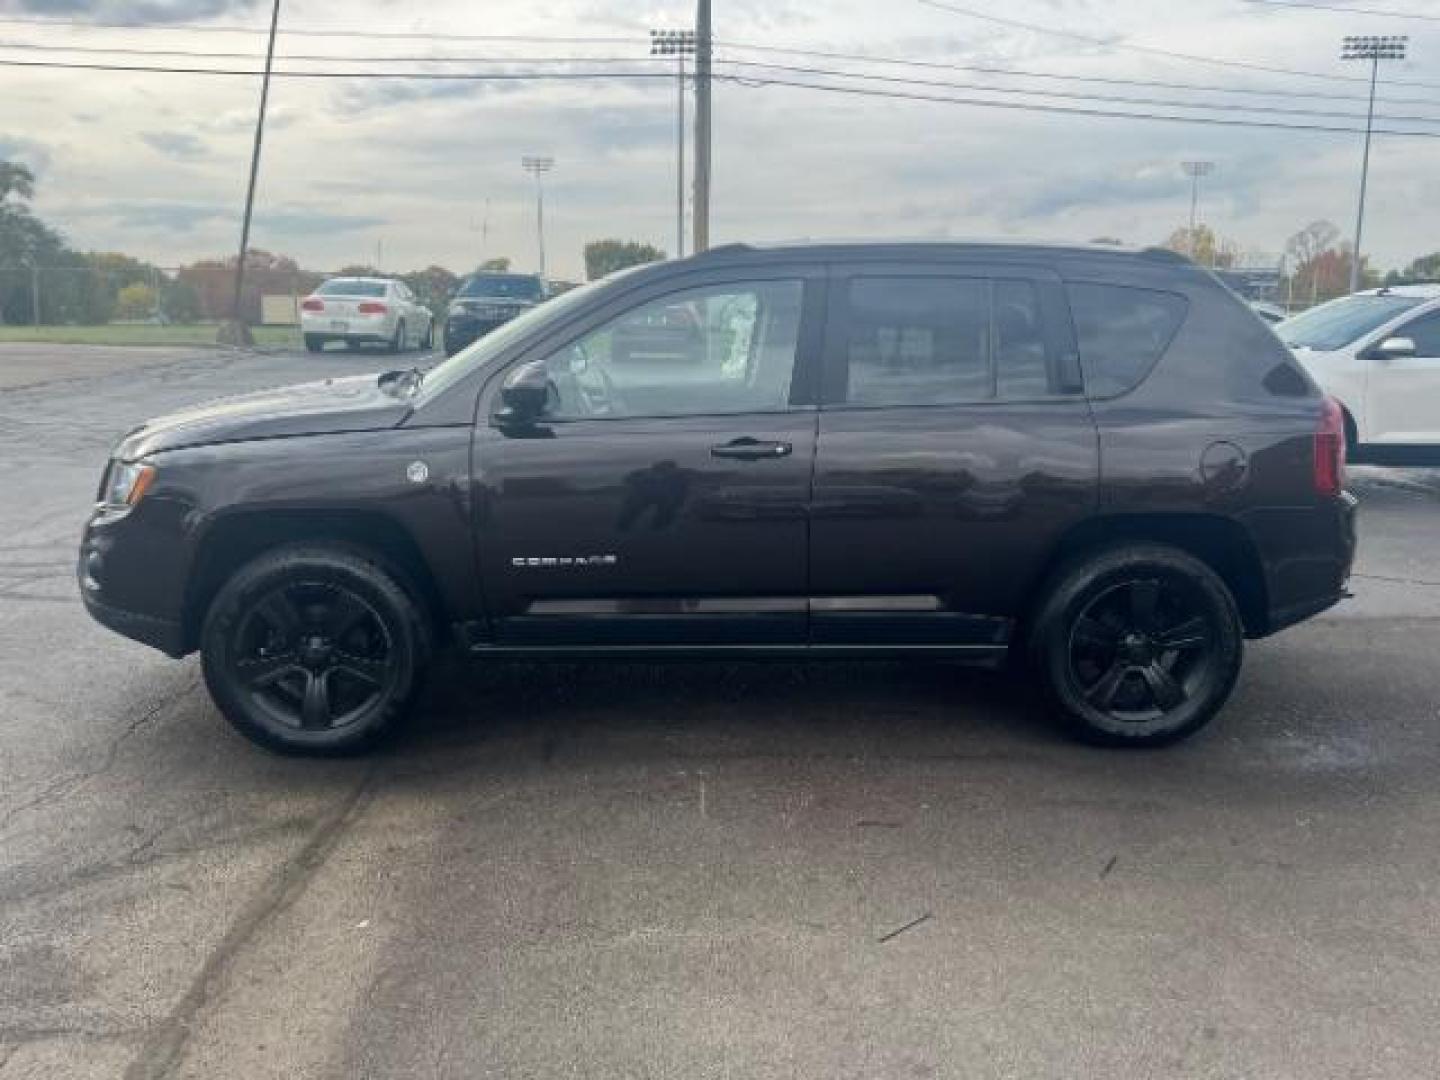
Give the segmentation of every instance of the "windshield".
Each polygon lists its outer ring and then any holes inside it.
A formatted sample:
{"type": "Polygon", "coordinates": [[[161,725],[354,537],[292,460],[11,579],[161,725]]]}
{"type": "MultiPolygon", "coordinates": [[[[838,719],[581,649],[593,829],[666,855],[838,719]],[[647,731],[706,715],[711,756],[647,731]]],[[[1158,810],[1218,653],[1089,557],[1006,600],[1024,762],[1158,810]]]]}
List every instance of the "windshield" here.
{"type": "Polygon", "coordinates": [[[458,295],[462,297],[493,297],[538,300],[543,296],[539,278],[528,275],[481,275],[467,279],[460,288],[458,295]]]}
{"type": "Polygon", "coordinates": [[[568,317],[569,313],[590,297],[598,285],[612,283],[618,275],[613,275],[569,291],[558,298],[532,308],[487,334],[426,373],[419,394],[420,401],[432,399],[471,372],[483,366],[513,343],[542,329],[549,323],[568,317]]]}
{"type": "Polygon", "coordinates": [[[1345,347],[1399,315],[1423,302],[1421,298],[1402,296],[1370,294],[1351,296],[1331,301],[1277,324],[1274,331],[1290,347],[1329,351],[1345,347]]]}
{"type": "Polygon", "coordinates": [[[331,295],[365,297],[382,297],[386,295],[387,283],[381,282],[339,278],[324,282],[316,291],[316,295],[331,295]]]}

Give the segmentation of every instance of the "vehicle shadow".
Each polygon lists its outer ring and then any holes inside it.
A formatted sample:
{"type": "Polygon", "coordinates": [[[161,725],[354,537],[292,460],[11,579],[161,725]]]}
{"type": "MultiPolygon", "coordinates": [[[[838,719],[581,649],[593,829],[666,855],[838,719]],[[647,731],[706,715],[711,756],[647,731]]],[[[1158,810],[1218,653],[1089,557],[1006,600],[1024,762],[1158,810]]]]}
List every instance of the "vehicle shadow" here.
{"type": "Polygon", "coordinates": [[[391,756],[417,759],[490,754],[505,746],[548,762],[566,747],[605,755],[611,745],[624,745],[626,753],[683,757],[689,754],[782,756],[899,754],[1000,756],[1046,745],[1069,745],[1031,685],[1010,673],[923,662],[543,663],[451,661],[435,668],[404,732],[392,746],[391,756]]]}

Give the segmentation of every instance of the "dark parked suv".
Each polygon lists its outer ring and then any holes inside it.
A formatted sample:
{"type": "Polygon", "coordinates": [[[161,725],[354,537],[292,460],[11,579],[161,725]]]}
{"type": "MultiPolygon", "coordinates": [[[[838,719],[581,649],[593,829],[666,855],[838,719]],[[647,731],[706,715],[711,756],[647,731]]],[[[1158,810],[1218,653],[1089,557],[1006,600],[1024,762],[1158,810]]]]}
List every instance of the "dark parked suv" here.
{"type": "Polygon", "coordinates": [[[447,356],[452,356],[481,337],[531,309],[545,299],[545,285],[539,276],[502,273],[480,273],[465,278],[460,284],[448,310],[444,326],[444,346],[447,356]]]}
{"type": "Polygon", "coordinates": [[[285,751],[342,752],[368,745],[397,725],[432,653],[444,643],[475,657],[861,658],[917,655],[990,664],[1021,659],[1074,732],[1094,741],[1134,746],[1170,742],[1202,727],[1232,691],[1245,638],[1267,636],[1342,598],[1355,547],[1354,500],[1344,490],[1341,416],[1260,320],[1210,274],[1170,252],[1008,245],[876,244],[726,249],[627,271],[538,307],[433,370],[334,380],[231,400],[152,422],[124,436],[106,472],[78,562],[85,602],[98,621],[177,657],[199,648],[209,688],[227,717],[250,738],[285,751]]]}

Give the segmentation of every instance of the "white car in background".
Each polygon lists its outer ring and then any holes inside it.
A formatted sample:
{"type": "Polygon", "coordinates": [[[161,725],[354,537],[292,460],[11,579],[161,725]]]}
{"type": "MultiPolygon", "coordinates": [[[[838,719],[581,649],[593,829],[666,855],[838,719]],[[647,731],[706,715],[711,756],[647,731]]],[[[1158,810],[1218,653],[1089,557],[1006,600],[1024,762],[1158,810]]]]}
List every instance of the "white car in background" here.
{"type": "Polygon", "coordinates": [[[403,282],[394,279],[374,277],[338,277],[327,280],[301,302],[300,309],[301,329],[307,351],[318,352],[330,341],[341,341],[350,349],[365,344],[383,345],[391,352],[401,352],[413,347],[432,348],[434,335],[433,315],[403,282]]]}
{"type": "Polygon", "coordinates": [[[1327,394],[1337,399],[1345,411],[1346,436],[1352,451],[1375,447],[1440,446],[1440,284],[1395,286],[1368,290],[1325,303],[1272,327],[1327,394]]]}

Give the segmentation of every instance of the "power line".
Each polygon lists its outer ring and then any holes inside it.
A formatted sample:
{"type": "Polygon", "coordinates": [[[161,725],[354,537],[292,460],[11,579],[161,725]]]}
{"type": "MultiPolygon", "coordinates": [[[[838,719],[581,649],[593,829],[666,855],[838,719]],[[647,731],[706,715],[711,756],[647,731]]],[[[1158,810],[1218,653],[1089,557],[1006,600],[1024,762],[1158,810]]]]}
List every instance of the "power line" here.
{"type": "MultiPolygon", "coordinates": [[[[957,70],[1054,80],[1162,88],[1245,95],[1358,102],[1363,99],[1351,95],[1309,91],[1261,90],[1163,81],[1065,75],[986,66],[917,61],[858,54],[728,43],[727,47],[804,56],[827,57],[879,64],[898,64],[929,69],[957,70]]],[[[660,58],[648,56],[439,56],[431,54],[342,55],[309,53],[282,53],[276,59],[300,62],[376,63],[570,64],[627,64],[651,62],[660,58]]],[[[1214,103],[1190,103],[1167,100],[1093,94],[1068,94],[1018,88],[904,79],[868,73],[748,61],[733,58],[722,61],[734,65],[833,76],[1043,96],[1088,98],[1095,100],[1189,108],[1231,107],[1214,103]]],[[[253,52],[179,49],[156,49],[127,46],[83,46],[12,42],[0,44],[0,51],[36,52],[103,56],[186,57],[209,60],[259,59],[253,52]]],[[[1341,116],[1348,114],[1291,110],[1248,104],[1246,109],[1283,114],[1341,116]]],[[[1391,104],[1440,104],[1430,99],[1382,99],[1391,104]]],[[[1393,116],[1384,119],[1419,121],[1431,119],[1427,117],[1393,116]]]]}
{"type": "MultiPolygon", "coordinates": [[[[993,100],[982,98],[930,95],[906,91],[810,82],[779,78],[716,74],[715,79],[747,86],[780,86],[866,97],[916,101],[1048,114],[1207,125],[1223,127],[1347,134],[1362,132],[1363,128],[1324,124],[1307,124],[1227,117],[1182,116],[1173,114],[993,100]]],[[[666,71],[487,72],[379,71],[304,71],[289,69],[273,71],[274,78],[317,79],[394,79],[463,82],[509,81],[669,79],[672,75],[666,71]]],[[[259,69],[246,69],[0,59],[0,66],[47,69],[195,75],[225,77],[253,77],[263,74],[259,69]]],[[[1375,134],[1423,138],[1440,138],[1440,132],[1416,130],[1376,129],[1375,134]]],[[[1022,91],[990,91],[994,93],[1026,93],[1022,91]]]]}
{"type": "MultiPolygon", "coordinates": [[[[640,35],[622,37],[464,34],[436,31],[373,31],[311,27],[283,29],[282,36],[355,38],[385,40],[468,41],[570,44],[634,44],[640,35]]],[[[40,26],[67,29],[105,29],[129,31],[165,31],[199,33],[229,33],[263,35],[267,32],[264,27],[194,23],[133,23],[66,20],[40,17],[0,16],[0,24],[40,26]]]]}
{"type": "MultiPolygon", "coordinates": [[[[1025,22],[957,6],[940,0],[916,0],[921,4],[955,14],[1038,33],[1082,41],[1092,45],[1154,55],[1186,61],[1283,75],[1352,83],[1369,81],[1357,77],[1293,69],[1238,60],[1177,52],[1156,47],[1141,45],[1114,38],[1103,38],[1025,22]]],[[[1403,80],[1390,80],[1391,85],[1440,89],[1440,84],[1403,80]]]]}
{"type": "MultiPolygon", "coordinates": [[[[717,40],[717,44],[751,52],[774,53],[798,56],[940,70],[950,70],[1072,82],[1090,82],[1108,85],[1133,86],[1259,96],[1326,99],[1344,101],[1364,101],[1363,95],[1312,90],[1264,89],[1219,86],[1210,84],[1101,76],[1051,73],[996,66],[920,60],[867,54],[764,45],[717,40]]],[[[1434,98],[1376,98],[1392,104],[1436,105],[1434,98]]]]}
{"type": "Polygon", "coordinates": [[[1418,21],[1440,22],[1440,16],[1365,7],[1350,7],[1318,2],[1299,2],[1299,0],[1245,0],[1245,2],[1270,6],[1329,12],[1339,12],[1349,14],[1358,14],[1418,21]]]}
{"type": "MultiPolygon", "coordinates": [[[[1228,103],[1179,101],[1175,99],[988,86],[983,84],[911,78],[839,69],[732,59],[716,61],[732,67],[782,71],[788,73],[933,88],[966,90],[994,94],[1211,111],[1236,108],[1228,103]]],[[[277,59],[306,62],[393,63],[600,64],[630,64],[655,58],[561,56],[557,57],[453,57],[381,55],[371,56],[339,56],[320,54],[285,54],[277,59]]],[[[36,50],[105,55],[110,54],[141,56],[187,56],[206,59],[255,59],[251,53],[125,48],[116,49],[57,46],[33,46],[36,50]]],[[[1242,107],[1249,112],[1275,115],[1360,120],[1360,114],[1333,111],[1247,104],[1242,107]]],[[[1376,118],[1389,122],[1416,123],[1440,123],[1440,116],[1400,115],[1383,114],[1376,118]]],[[[239,75],[247,73],[230,69],[185,67],[168,69],[178,73],[239,75]]],[[[161,69],[147,65],[104,65],[102,70],[157,71],[161,69]]],[[[349,73],[286,71],[278,75],[349,77],[349,73]]],[[[401,78],[438,73],[370,72],[378,77],[401,78]]],[[[513,78],[547,78],[550,73],[516,73],[513,78]]],[[[27,49],[31,46],[0,45],[0,49],[27,49]]],[[[584,76],[598,78],[606,73],[596,72],[584,76]]],[[[76,65],[81,70],[96,69],[86,65],[76,65]]],[[[50,65],[71,68],[69,64],[50,65]]]]}
{"type": "MultiPolygon", "coordinates": [[[[1364,132],[1364,127],[1314,124],[1298,124],[1278,121],[1250,120],[1222,117],[1193,117],[1159,113],[1107,110],[1079,107],[996,101],[963,97],[928,95],[909,92],[769,78],[752,78],[716,75],[716,78],[746,86],[781,86],[852,95],[1062,115],[1125,119],[1236,128],[1247,128],[1321,133],[1351,134],[1364,132]]],[[[1440,138],[1440,132],[1411,130],[1375,129],[1375,134],[1421,138],[1440,138]]]]}
{"type": "MultiPolygon", "coordinates": [[[[668,71],[520,72],[488,72],[378,71],[371,70],[337,71],[314,71],[287,69],[272,72],[275,78],[324,79],[408,79],[420,81],[498,81],[674,78],[668,71]]],[[[104,71],[150,74],[175,74],[235,77],[254,77],[264,74],[260,69],[248,69],[52,61],[31,61],[0,58],[0,66],[39,69],[104,71]]]]}
{"type": "MultiPolygon", "coordinates": [[[[1258,105],[1235,106],[1229,103],[1179,101],[1175,99],[1082,93],[1070,91],[996,88],[974,83],[908,78],[802,66],[725,60],[720,62],[731,65],[793,73],[937,88],[969,90],[990,93],[1072,100],[1080,100],[1210,111],[1232,111],[1240,107],[1249,112],[1364,121],[1364,114],[1258,105]]],[[[1386,115],[1375,118],[1396,122],[1421,123],[1440,123],[1440,116],[1386,115]]]]}

